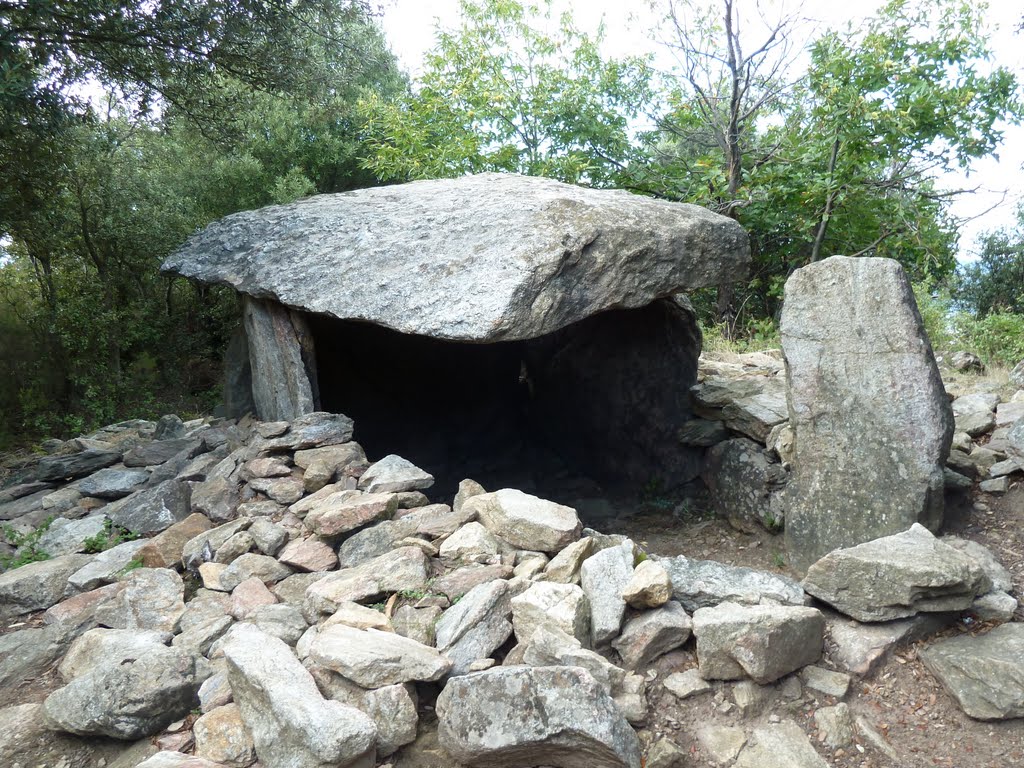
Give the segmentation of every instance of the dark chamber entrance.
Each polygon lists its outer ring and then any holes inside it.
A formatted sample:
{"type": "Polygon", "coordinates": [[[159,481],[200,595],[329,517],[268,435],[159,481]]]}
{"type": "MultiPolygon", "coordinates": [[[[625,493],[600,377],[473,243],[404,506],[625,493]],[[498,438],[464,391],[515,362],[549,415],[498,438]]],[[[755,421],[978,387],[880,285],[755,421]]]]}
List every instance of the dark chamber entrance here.
{"type": "Polygon", "coordinates": [[[432,473],[438,481],[428,494],[450,500],[461,478],[473,478],[490,490],[511,486],[565,503],[588,496],[635,492],[653,482],[666,489],[683,485],[699,473],[700,454],[679,444],[677,430],[690,416],[688,389],[695,380],[700,337],[693,314],[672,300],[662,300],[641,309],[608,311],[536,340],[483,344],[450,342],[399,333],[374,325],[314,315],[306,316],[314,338],[322,409],[346,414],[355,420],[355,436],[372,460],[395,452],[432,473]]]}

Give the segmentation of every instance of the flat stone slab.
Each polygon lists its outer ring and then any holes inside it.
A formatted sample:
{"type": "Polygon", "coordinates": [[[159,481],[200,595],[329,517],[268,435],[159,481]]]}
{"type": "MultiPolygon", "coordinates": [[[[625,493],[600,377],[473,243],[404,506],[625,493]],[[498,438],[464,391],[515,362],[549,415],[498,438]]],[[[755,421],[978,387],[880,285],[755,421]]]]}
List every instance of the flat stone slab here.
{"type": "Polygon", "coordinates": [[[535,338],[612,307],[635,308],[685,289],[716,285],[744,273],[750,258],[748,236],[736,222],[696,206],[655,200],[621,191],[587,189],[537,177],[489,173],[310,197],[292,204],[233,214],[199,232],[163,264],[164,270],[208,282],[227,284],[252,296],[275,298],[284,305],[343,319],[368,321],[409,334],[476,342],[535,338]]]}
{"type": "Polygon", "coordinates": [[[920,652],[921,659],[969,717],[982,720],[996,720],[1024,717],[1024,624],[1003,624],[980,636],[963,635],[938,641],[920,652]]]}

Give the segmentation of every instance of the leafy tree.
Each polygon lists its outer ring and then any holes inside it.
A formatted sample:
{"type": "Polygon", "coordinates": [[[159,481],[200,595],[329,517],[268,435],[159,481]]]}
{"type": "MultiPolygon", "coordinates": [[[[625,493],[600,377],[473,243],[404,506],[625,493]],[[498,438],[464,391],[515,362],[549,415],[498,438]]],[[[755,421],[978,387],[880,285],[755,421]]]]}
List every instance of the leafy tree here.
{"type": "Polygon", "coordinates": [[[956,299],[963,307],[980,318],[993,313],[1008,312],[1024,316],[1024,206],[1018,209],[1016,226],[987,234],[982,240],[981,249],[978,260],[961,268],[957,282],[956,299]]]}
{"type": "Polygon", "coordinates": [[[426,56],[425,71],[411,92],[395,100],[371,94],[362,105],[367,125],[365,166],[382,179],[403,180],[456,176],[481,171],[509,171],[607,187],[620,181],[633,153],[631,122],[651,97],[649,64],[643,59],[604,60],[599,53],[600,33],[595,40],[576,29],[568,15],[552,21],[550,1],[543,15],[538,8],[512,0],[462,0],[463,25],[455,31],[439,30],[437,46],[426,56]]]}

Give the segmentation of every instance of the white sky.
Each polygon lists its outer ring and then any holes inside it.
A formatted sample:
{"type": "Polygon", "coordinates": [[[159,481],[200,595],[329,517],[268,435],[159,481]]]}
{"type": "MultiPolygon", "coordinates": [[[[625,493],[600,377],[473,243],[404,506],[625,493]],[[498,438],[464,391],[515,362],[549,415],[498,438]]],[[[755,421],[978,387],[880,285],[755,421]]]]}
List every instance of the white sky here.
{"type": "MultiPolygon", "coordinates": [[[[973,259],[978,236],[983,232],[1013,224],[1017,206],[1024,198],[1024,127],[1007,126],[999,157],[975,162],[969,173],[946,174],[939,181],[947,189],[979,189],[974,193],[959,196],[952,208],[954,216],[969,220],[961,227],[960,256],[961,261],[973,259]]],[[[436,22],[450,29],[458,24],[458,0],[383,0],[382,25],[393,50],[406,70],[414,76],[421,71],[423,54],[433,45],[436,22]]],[[[638,0],[556,0],[556,10],[569,8],[579,29],[593,33],[603,19],[606,29],[605,55],[618,56],[658,51],[648,34],[655,20],[646,2],[638,0]]],[[[985,16],[991,29],[990,38],[996,64],[1007,66],[1024,78],[1024,33],[1013,32],[1024,12],[1019,0],[992,0],[985,16]]],[[[805,17],[823,26],[843,28],[849,23],[856,24],[882,4],[882,0],[860,0],[856,3],[836,0],[806,0],[801,4],[786,1],[784,8],[790,10],[798,8],[805,17]]],[[[740,9],[753,7],[753,3],[740,0],[740,9]]]]}

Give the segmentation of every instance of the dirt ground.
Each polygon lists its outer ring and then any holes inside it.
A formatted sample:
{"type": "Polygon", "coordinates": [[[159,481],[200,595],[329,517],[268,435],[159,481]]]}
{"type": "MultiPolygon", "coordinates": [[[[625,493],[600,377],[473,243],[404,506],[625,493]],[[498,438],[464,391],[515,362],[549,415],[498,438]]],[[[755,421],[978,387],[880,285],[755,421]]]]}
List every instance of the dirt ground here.
{"type": "MultiPolygon", "coordinates": [[[[817,708],[837,704],[836,699],[805,688],[794,699],[794,684],[777,683],[760,713],[743,715],[733,703],[733,683],[717,683],[712,692],[681,701],[664,689],[661,682],[668,674],[697,666],[691,645],[654,663],[658,678],[648,684],[649,722],[639,732],[645,744],[666,736],[689,754],[688,766],[715,766],[695,736],[698,729],[710,725],[741,725],[748,730],[762,724],[790,718],[800,724],[829,764],[837,768],[915,768],[919,766],[944,766],[952,768],[1018,768],[1024,765],[1024,719],[985,723],[968,718],[918,659],[917,650],[933,638],[897,650],[873,675],[854,681],[845,699],[855,716],[863,717],[885,741],[881,748],[859,734],[854,746],[834,752],[819,742],[813,715],[817,708]]],[[[650,508],[633,517],[606,521],[606,530],[629,535],[651,553],[715,560],[794,576],[784,565],[782,538],[763,531],[754,535],[737,532],[723,520],[706,517],[690,508],[675,526],[665,526],[665,512],[650,508]]],[[[1024,595],[1024,483],[1018,481],[1004,497],[985,494],[948,499],[946,531],[978,542],[990,548],[1013,575],[1014,595],[1019,601],[1024,595]]],[[[987,627],[965,616],[940,634],[987,631],[987,627]]],[[[1015,620],[1024,621],[1020,608],[1015,620]]],[[[829,666],[827,654],[822,666],[829,666]]]]}

